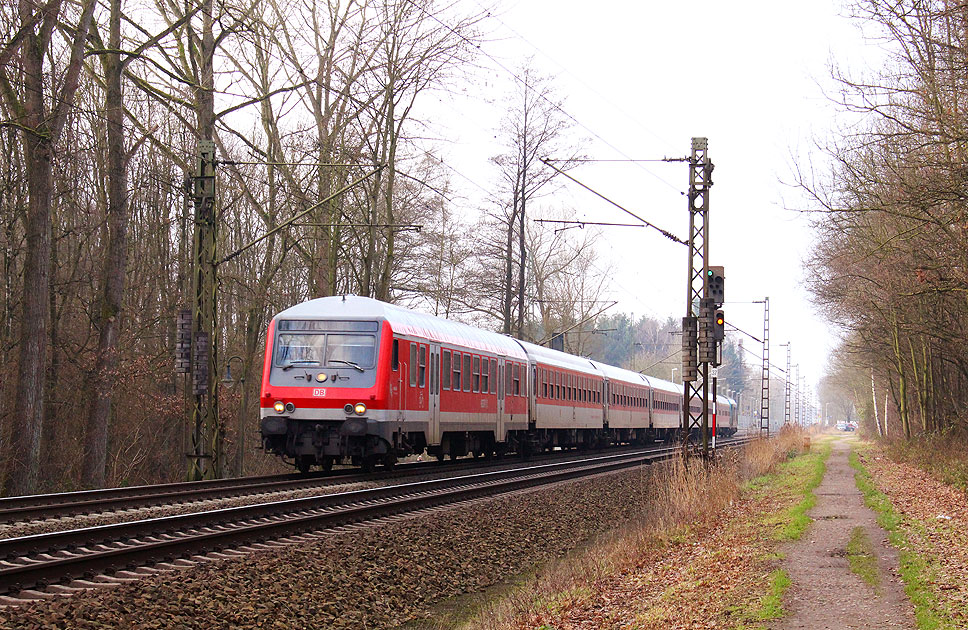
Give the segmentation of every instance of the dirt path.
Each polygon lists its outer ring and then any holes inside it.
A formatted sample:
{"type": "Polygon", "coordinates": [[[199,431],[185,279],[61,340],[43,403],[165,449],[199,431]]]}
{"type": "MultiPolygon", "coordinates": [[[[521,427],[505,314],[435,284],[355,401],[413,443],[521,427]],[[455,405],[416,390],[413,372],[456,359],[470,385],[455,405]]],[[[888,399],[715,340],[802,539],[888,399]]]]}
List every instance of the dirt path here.
{"type": "Polygon", "coordinates": [[[877,525],[874,513],[864,505],[863,498],[854,481],[854,471],[848,464],[849,440],[840,439],[834,442],[823,481],[815,491],[818,502],[808,515],[814,520],[800,541],[786,547],[783,565],[793,583],[785,597],[784,606],[791,613],[772,627],[776,630],[797,630],[915,628],[912,606],[897,575],[898,559],[896,550],[887,544],[885,531],[877,525]]]}

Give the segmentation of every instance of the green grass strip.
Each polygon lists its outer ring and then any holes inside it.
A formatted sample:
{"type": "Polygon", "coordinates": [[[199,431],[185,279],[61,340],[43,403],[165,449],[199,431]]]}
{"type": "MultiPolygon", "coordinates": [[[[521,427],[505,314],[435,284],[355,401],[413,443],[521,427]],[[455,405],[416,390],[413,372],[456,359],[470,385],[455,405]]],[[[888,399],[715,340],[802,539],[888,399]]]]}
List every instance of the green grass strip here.
{"type": "Polygon", "coordinates": [[[813,492],[821,483],[826,471],[826,461],[831,452],[831,445],[827,443],[819,446],[816,451],[797,458],[784,464],[781,468],[781,472],[793,474],[793,480],[801,488],[797,488],[804,497],[801,501],[788,510],[782,526],[777,534],[777,539],[781,541],[792,541],[799,540],[812,520],[807,516],[807,512],[816,505],[816,497],[813,492]]]}
{"type": "Polygon", "coordinates": [[[931,572],[926,559],[912,550],[906,533],[902,525],[903,517],[896,512],[888,497],[877,489],[870,474],[860,461],[856,452],[852,451],[849,457],[850,465],[856,470],[855,479],[858,489],[863,493],[866,505],[877,513],[877,522],[889,533],[889,542],[899,550],[900,574],[905,584],[905,591],[911,600],[914,607],[918,630],[945,630],[958,628],[929,586],[931,572]]]}
{"type": "Polygon", "coordinates": [[[880,575],[874,553],[873,545],[865,527],[859,526],[853,529],[847,547],[847,557],[850,569],[854,573],[875,590],[880,595],[880,575]]]}
{"type": "Polygon", "coordinates": [[[778,569],[770,574],[770,591],[761,601],[760,607],[755,616],[760,620],[771,620],[781,618],[785,612],[782,605],[782,597],[792,584],[792,582],[788,574],[783,569],[778,569]]]}

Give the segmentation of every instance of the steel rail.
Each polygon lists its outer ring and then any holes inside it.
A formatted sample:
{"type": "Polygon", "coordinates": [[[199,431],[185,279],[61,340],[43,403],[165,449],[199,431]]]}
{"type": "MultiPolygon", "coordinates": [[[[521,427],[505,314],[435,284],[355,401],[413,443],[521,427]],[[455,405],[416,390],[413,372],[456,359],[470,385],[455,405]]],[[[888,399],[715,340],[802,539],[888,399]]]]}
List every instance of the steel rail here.
{"type": "MultiPolygon", "coordinates": [[[[0,594],[15,594],[23,589],[43,588],[51,584],[139,565],[170,561],[174,558],[220,550],[226,547],[245,544],[418,510],[575,478],[609,472],[674,457],[681,451],[675,446],[629,454],[611,455],[584,460],[541,465],[527,468],[488,472],[441,480],[421,481],[395,486],[246,506],[61,532],[42,534],[0,541],[0,594]]],[[[738,446],[746,441],[731,441],[729,446],[738,446]]]]}
{"type": "MultiPolygon", "coordinates": [[[[340,470],[307,474],[289,474],[174,483],[0,498],[0,523],[7,523],[58,518],[83,514],[107,512],[138,507],[147,507],[233,497],[271,492],[282,492],[345,483],[379,481],[429,473],[502,465],[514,460],[461,459],[444,462],[431,461],[402,464],[392,471],[383,470],[372,473],[361,473],[357,470],[340,470]]],[[[556,459],[579,456],[576,452],[569,451],[535,456],[531,460],[556,459]]]]}
{"type": "Polygon", "coordinates": [[[227,546],[248,543],[412,511],[596,473],[637,465],[644,461],[670,455],[653,453],[582,464],[576,462],[473,475],[454,479],[419,482],[398,486],[264,504],[47,534],[0,541],[0,553],[7,558],[0,562],[0,593],[12,593],[129,566],[170,560],[184,555],[217,551],[227,546]]]}

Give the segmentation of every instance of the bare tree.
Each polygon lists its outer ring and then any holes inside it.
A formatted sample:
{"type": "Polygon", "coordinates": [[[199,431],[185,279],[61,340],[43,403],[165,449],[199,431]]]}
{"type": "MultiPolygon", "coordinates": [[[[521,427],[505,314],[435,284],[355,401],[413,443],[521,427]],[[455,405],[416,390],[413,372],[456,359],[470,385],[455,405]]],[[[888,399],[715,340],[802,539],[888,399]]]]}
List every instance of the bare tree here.
{"type": "Polygon", "coordinates": [[[501,308],[503,333],[522,336],[525,324],[527,251],[526,242],[526,212],[528,203],[542,194],[555,175],[553,170],[541,162],[541,158],[550,157],[557,160],[561,168],[569,168],[580,153],[578,145],[570,135],[572,128],[571,119],[563,112],[561,100],[556,96],[550,78],[539,74],[530,61],[518,70],[519,82],[509,101],[508,111],[501,127],[501,135],[507,151],[492,159],[499,169],[503,194],[507,200],[506,205],[495,215],[505,228],[504,278],[501,308]]]}
{"type": "Polygon", "coordinates": [[[0,51],[0,90],[12,116],[11,123],[19,127],[26,163],[28,198],[22,329],[22,341],[18,365],[17,394],[12,418],[14,423],[5,490],[9,494],[29,494],[37,489],[41,436],[44,420],[44,385],[48,347],[50,259],[50,215],[54,150],[71,110],[83,63],[84,46],[94,13],[95,2],[86,0],[81,4],[79,15],[70,16],[60,0],[42,6],[20,0],[18,29],[0,51]],[[47,66],[49,58],[67,54],[59,73],[47,66]],[[64,34],[65,51],[53,41],[56,32],[64,34]],[[47,82],[56,74],[60,74],[49,95],[47,82]]]}

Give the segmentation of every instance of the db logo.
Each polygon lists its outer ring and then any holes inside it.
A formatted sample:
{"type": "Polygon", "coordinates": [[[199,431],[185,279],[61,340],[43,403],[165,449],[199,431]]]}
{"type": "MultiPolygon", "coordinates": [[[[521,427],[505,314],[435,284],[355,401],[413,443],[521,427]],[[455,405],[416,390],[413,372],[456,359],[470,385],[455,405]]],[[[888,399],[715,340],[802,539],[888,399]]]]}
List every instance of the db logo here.
{"type": "Polygon", "coordinates": [[[313,391],[312,395],[315,397],[325,397],[326,395],[326,389],[324,388],[314,388],[313,391]]]}

